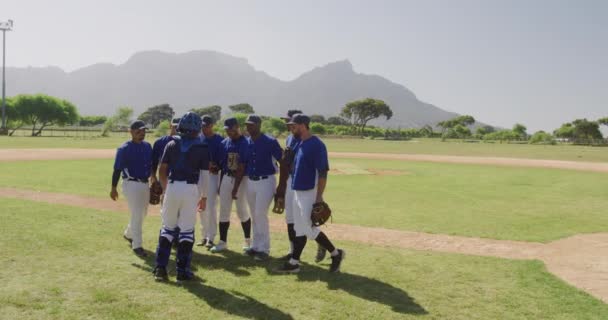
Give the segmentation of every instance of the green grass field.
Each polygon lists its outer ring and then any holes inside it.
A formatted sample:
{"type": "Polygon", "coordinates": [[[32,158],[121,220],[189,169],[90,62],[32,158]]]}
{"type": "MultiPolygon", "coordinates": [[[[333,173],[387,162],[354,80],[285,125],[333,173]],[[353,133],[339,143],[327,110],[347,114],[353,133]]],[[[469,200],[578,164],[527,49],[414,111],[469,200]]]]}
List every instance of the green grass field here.
{"type": "MultiPolygon", "coordinates": [[[[561,145],[550,146],[521,144],[479,143],[469,143],[454,141],[444,142],[434,139],[418,139],[410,141],[393,141],[358,139],[324,139],[330,152],[359,152],[382,153],[417,154],[451,155],[470,156],[504,157],[561,160],[599,162],[608,162],[608,148],[600,147],[561,145]]],[[[74,138],[52,137],[8,137],[0,136],[0,148],[84,148],[115,149],[127,138],[121,137],[102,138],[98,137],[78,137],[74,138]]],[[[154,141],[154,137],[148,137],[148,141],[154,141]]],[[[284,138],[279,139],[284,143],[284,138]]]]}
{"type": "MultiPolygon", "coordinates": [[[[607,319],[608,305],[573,288],[547,273],[542,263],[535,261],[519,261],[373,247],[354,243],[338,243],[349,253],[341,274],[331,275],[327,273],[327,264],[306,264],[299,275],[275,275],[270,271],[279,263],[275,261],[259,264],[236,252],[213,256],[197,247],[193,264],[200,279],[185,285],[176,285],[174,275],[169,284],[155,283],[151,276],[153,257],[142,260],[133,255],[120,234],[128,219],[125,213],[115,213],[0,198],[0,230],[4,236],[0,238],[1,255],[0,319],[190,319],[194,318],[307,319],[546,319],[607,319]]],[[[154,248],[160,222],[158,217],[147,217],[144,231],[144,242],[147,249],[154,248]]],[[[273,255],[282,254],[286,248],[285,234],[273,234],[273,255]]],[[[234,229],[231,233],[230,241],[235,248],[241,233],[234,229]]],[[[303,260],[312,261],[314,250],[307,248],[303,260]]]]}
{"type": "MultiPolygon", "coordinates": [[[[402,175],[330,175],[326,197],[334,211],[334,222],[339,223],[413,231],[502,239],[545,242],[581,233],[608,232],[608,216],[604,213],[608,203],[608,181],[605,174],[551,169],[499,167],[472,165],[343,159],[332,161],[330,166],[347,172],[366,173],[367,169],[399,171],[402,175]]],[[[76,161],[29,161],[0,163],[0,186],[79,194],[108,198],[112,160],[80,160],[76,161]]]]}

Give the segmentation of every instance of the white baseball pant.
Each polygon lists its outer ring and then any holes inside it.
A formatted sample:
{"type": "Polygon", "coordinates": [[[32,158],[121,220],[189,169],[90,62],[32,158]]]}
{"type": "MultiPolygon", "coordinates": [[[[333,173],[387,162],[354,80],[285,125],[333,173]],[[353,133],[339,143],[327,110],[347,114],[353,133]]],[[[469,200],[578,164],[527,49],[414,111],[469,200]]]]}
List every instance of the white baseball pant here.
{"type": "Polygon", "coordinates": [[[167,191],[166,189],[161,213],[163,228],[171,230],[175,230],[176,226],[180,228],[180,233],[193,232],[196,221],[196,215],[200,193],[196,184],[188,184],[184,181],[175,181],[167,184],[167,191]]]}
{"type": "Polygon", "coordinates": [[[296,233],[296,237],[307,236],[308,239],[312,240],[316,239],[320,232],[319,228],[312,225],[311,217],[312,207],[316,200],[317,191],[315,186],[315,189],[305,191],[295,190],[294,212],[294,225],[296,233]]]}
{"type": "Polygon", "coordinates": [[[210,173],[208,170],[201,170],[200,173],[199,186],[198,186],[202,197],[206,197],[206,209],[202,211],[199,211],[199,216],[201,228],[201,233],[202,237],[213,241],[217,233],[218,226],[217,207],[219,188],[219,175],[210,173]]]}
{"type": "Polygon", "coordinates": [[[130,213],[130,221],[124,232],[124,236],[132,240],[132,248],[134,249],[142,247],[143,238],[142,233],[143,221],[144,217],[147,213],[150,193],[148,183],[135,181],[123,180],[122,185],[123,194],[126,197],[130,213]]]}
{"type": "MultiPolygon", "coordinates": [[[[233,201],[232,196],[232,190],[234,185],[235,177],[225,176],[221,180],[219,197],[220,199],[220,222],[230,222],[230,215],[233,201]]],[[[238,189],[237,194],[236,207],[237,215],[242,223],[251,218],[247,206],[246,193],[248,180],[247,177],[243,177],[238,189]]]]}
{"type": "Polygon", "coordinates": [[[270,246],[269,221],[268,214],[269,208],[275,193],[276,183],[276,175],[272,175],[265,179],[256,181],[252,180],[248,180],[247,189],[247,199],[249,207],[251,211],[253,235],[251,248],[258,252],[270,253],[270,246]]]}

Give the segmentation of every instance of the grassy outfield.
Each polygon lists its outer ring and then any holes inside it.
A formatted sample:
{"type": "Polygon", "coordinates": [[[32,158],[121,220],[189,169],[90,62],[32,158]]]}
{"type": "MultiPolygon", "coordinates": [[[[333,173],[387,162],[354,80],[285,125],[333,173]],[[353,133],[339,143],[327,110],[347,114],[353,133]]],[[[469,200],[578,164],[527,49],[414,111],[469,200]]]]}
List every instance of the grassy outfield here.
{"type": "MultiPolygon", "coordinates": [[[[335,152],[395,153],[404,154],[424,154],[470,156],[505,157],[578,161],[601,162],[608,162],[608,148],[564,145],[548,146],[520,144],[465,143],[456,141],[442,142],[436,139],[419,139],[411,141],[392,141],[361,139],[324,139],[329,150],[335,152]]],[[[98,137],[62,138],[54,137],[6,137],[0,136],[0,148],[80,148],[115,149],[127,138],[121,137],[102,138],[98,137]]],[[[148,137],[148,141],[154,141],[155,137],[148,137]]],[[[280,138],[282,144],[285,138],[280,138]]]]}
{"type": "MultiPolygon", "coordinates": [[[[0,319],[191,319],[195,317],[213,318],[290,319],[395,319],[400,318],[437,319],[605,319],[608,315],[608,305],[564,283],[548,273],[539,261],[513,261],[500,259],[381,248],[352,243],[339,243],[348,253],[341,274],[331,275],[327,273],[327,261],[320,265],[306,264],[299,275],[276,275],[271,272],[279,261],[257,263],[235,251],[214,256],[196,247],[193,264],[200,279],[188,284],[176,285],[173,273],[168,284],[154,283],[151,274],[154,258],[140,259],[133,255],[120,235],[127,219],[126,214],[104,212],[0,198],[1,231],[5,236],[0,238],[1,256],[0,319]]],[[[144,231],[144,242],[147,249],[155,247],[159,217],[147,217],[144,231]]],[[[286,235],[276,233],[273,237],[274,255],[282,254],[286,248],[286,235]]],[[[240,242],[241,231],[233,227],[230,240],[234,249],[240,242]]],[[[309,247],[304,255],[303,261],[312,261],[314,251],[309,247]]]]}
{"type": "MultiPolygon", "coordinates": [[[[604,213],[608,203],[608,183],[605,174],[563,170],[497,167],[473,165],[342,159],[331,161],[331,167],[352,174],[330,175],[326,197],[334,212],[333,222],[339,223],[404,230],[489,238],[546,242],[580,233],[608,232],[608,216],[604,213]],[[369,170],[390,170],[394,171],[373,176],[369,170]]],[[[75,161],[40,161],[0,163],[0,186],[79,194],[108,198],[112,160],[79,160],[75,161]]]]}

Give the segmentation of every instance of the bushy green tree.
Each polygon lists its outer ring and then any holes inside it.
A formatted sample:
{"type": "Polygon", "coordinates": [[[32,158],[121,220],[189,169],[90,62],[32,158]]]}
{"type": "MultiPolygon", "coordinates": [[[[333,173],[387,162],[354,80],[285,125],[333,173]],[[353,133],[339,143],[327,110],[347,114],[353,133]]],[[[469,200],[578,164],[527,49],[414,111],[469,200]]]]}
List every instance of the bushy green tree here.
{"type": "Polygon", "coordinates": [[[69,101],[42,94],[36,94],[34,95],[19,95],[12,98],[11,103],[14,115],[18,115],[24,123],[32,126],[32,136],[39,136],[44,128],[54,125],[62,126],[75,123],[79,120],[79,115],[75,106],[69,101]]]}
{"type": "Polygon", "coordinates": [[[200,116],[207,115],[211,116],[215,121],[217,121],[221,119],[221,115],[222,107],[218,105],[213,105],[211,106],[199,108],[194,108],[190,110],[190,111],[194,112],[200,116]]]}
{"type": "Polygon", "coordinates": [[[143,121],[150,126],[155,127],[161,122],[165,120],[171,121],[175,113],[169,104],[165,103],[148,108],[146,111],[139,115],[138,119],[143,121]]]}
{"type": "Polygon", "coordinates": [[[383,101],[377,99],[368,98],[351,102],[344,106],[340,115],[345,118],[350,120],[352,124],[356,127],[359,133],[363,134],[365,127],[369,121],[382,117],[382,116],[389,120],[393,115],[391,108],[383,101]]]}
{"type": "Polygon", "coordinates": [[[254,114],[255,113],[254,109],[250,104],[246,103],[242,103],[238,104],[232,105],[228,107],[233,113],[254,114]]]}
{"type": "Polygon", "coordinates": [[[113,130],[115,130],[120,127],[128,127],[131,121],[133,113],[133,108],[124,106],[125,107],[119,107],[114,115],[108,118],[104,124],[102,128],[102,136],[109,136],[109,133],[113,130]]]}

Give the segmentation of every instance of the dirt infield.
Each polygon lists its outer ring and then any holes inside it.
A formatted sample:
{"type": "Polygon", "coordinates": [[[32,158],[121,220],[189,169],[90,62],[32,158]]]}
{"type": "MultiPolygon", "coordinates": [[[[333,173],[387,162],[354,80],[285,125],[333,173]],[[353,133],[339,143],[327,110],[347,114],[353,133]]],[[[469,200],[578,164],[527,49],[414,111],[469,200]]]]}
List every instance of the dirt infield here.
{"type": "MultiPolygon", "coordinates": [[[[510,259],[541,259],[546,265],[548,270],[572,285],[591,294],[608,304],[608,233],[578,235],[546,244],[516,241],[508,241],[413,232],[338,224],[330,224],[322,228],[329,233],[333,239],[352,241],[382,246],[463,254],[496,257],[510,259]]],[[[117,202],[98,198],[67,194],[42,192],[9,188],[0,188],[0,196],[107,211],[128,212],[127,203],[121,200],[117,202]]],[[[270,220],[272,232],[285,232],[286,227],[282,216],[274,215],[270,220]]],[[[159,215],[159,206],[149,207],[148,215],[159,215]]]]}
{"type": "MultiPolygon", "coordinates": [[[[581,162],[569,161],[524,159],[518,158],[484,157],[450,156],[437,155],[405,154],[363,153],[329,152],[331,158],[391,160],[411,161],[445,163],[490,165],[501,166],[530,167],[574,170],[600,172],[608,173],[608,164],[604,163],[581,162]]],[[[2,149],[0,152],[0,161],[46,160],[69,160],[92,159],[108,159],[113,158],[115,154],[115,150],[111,149],[2,149]]]]}

